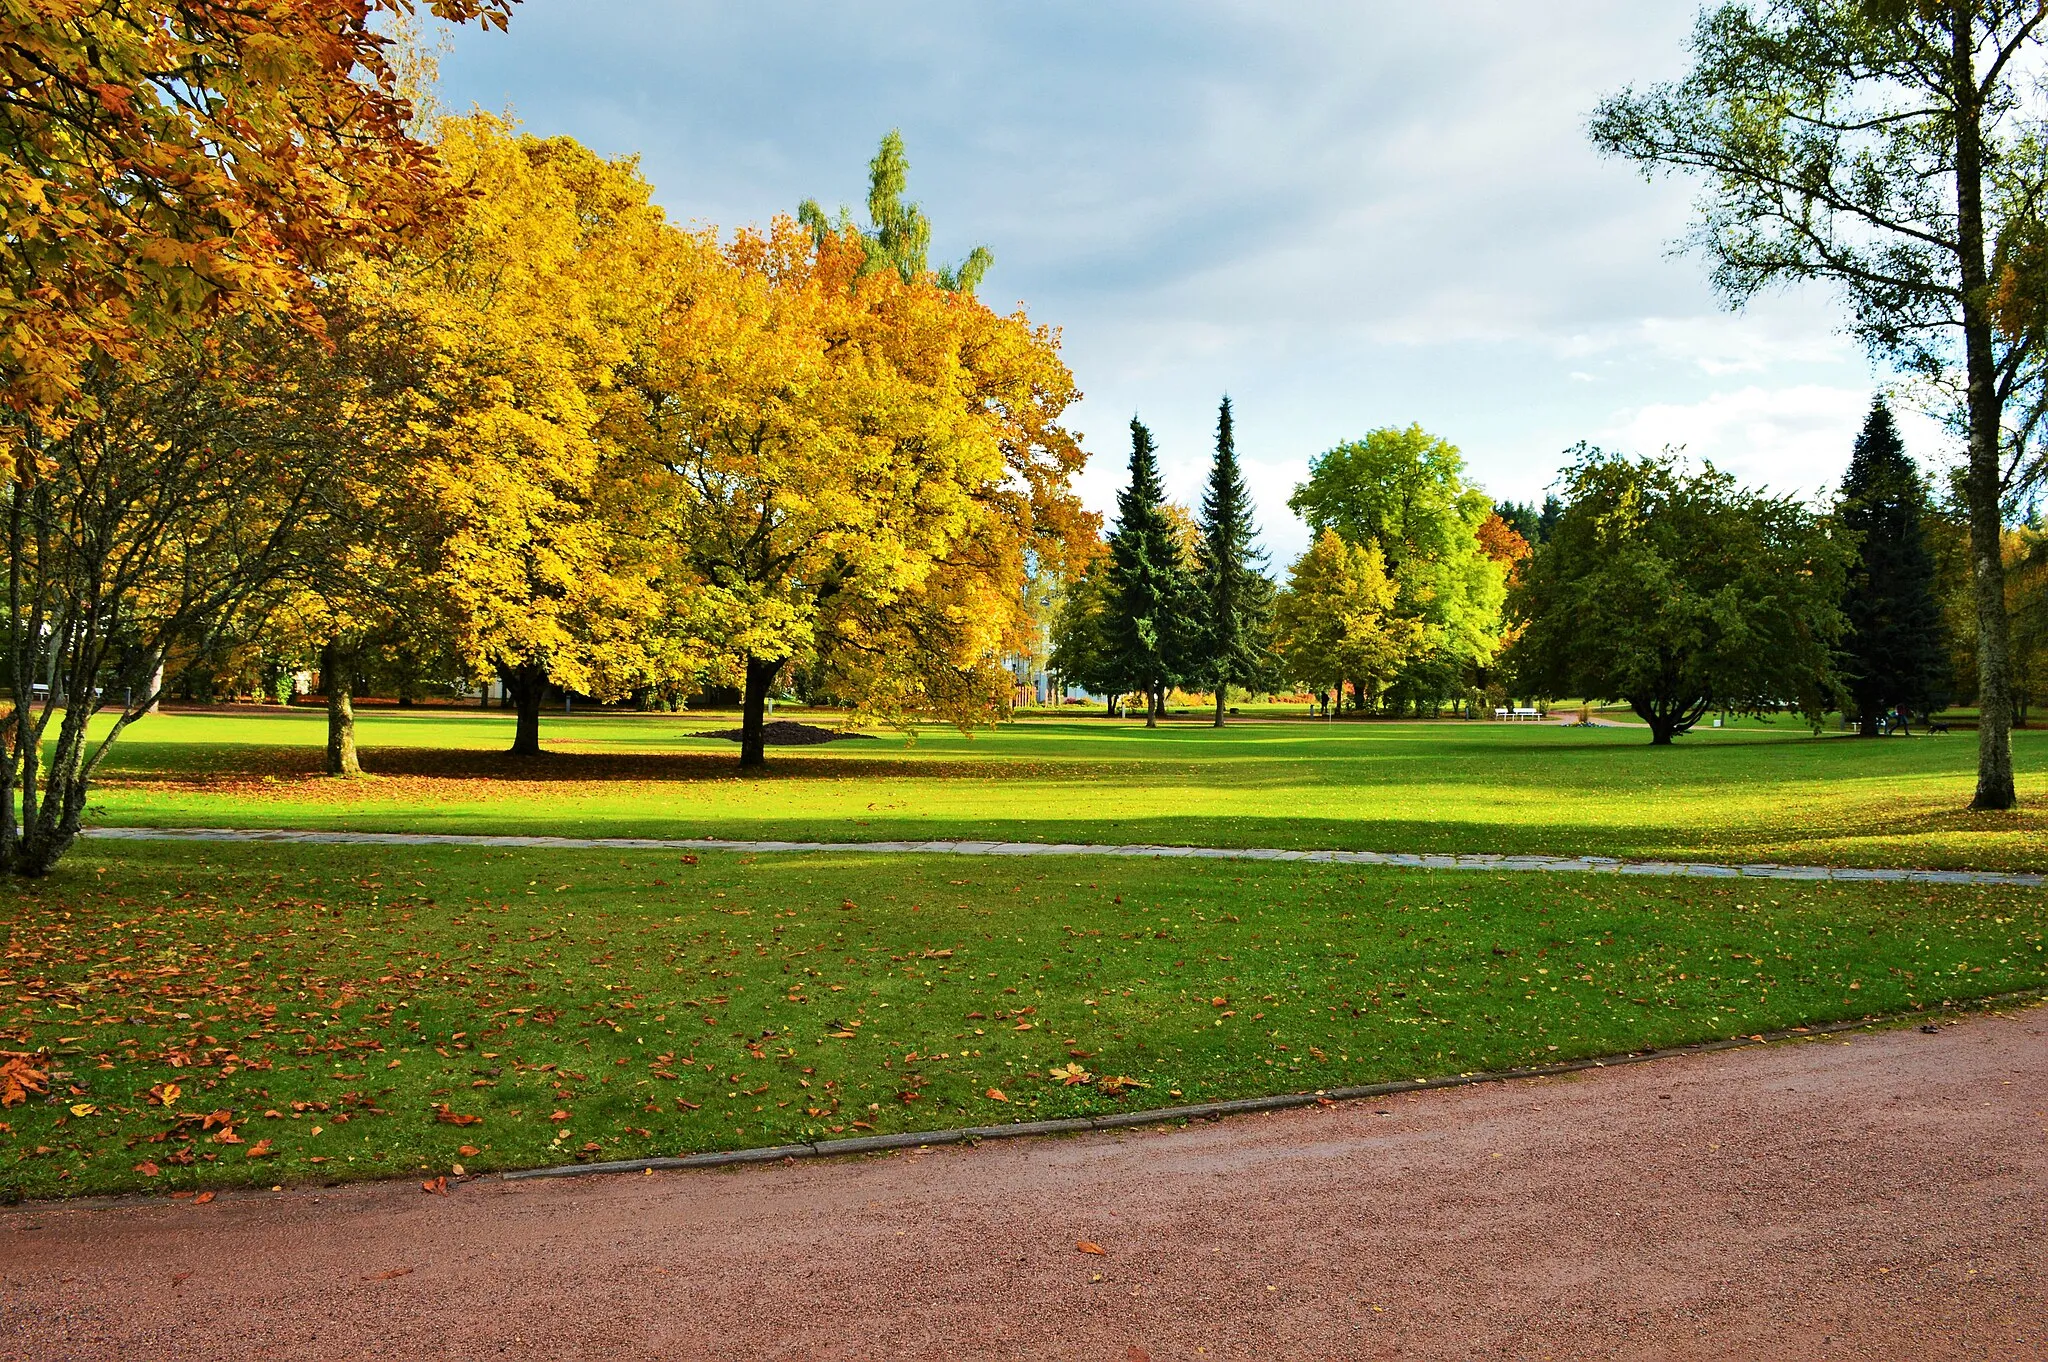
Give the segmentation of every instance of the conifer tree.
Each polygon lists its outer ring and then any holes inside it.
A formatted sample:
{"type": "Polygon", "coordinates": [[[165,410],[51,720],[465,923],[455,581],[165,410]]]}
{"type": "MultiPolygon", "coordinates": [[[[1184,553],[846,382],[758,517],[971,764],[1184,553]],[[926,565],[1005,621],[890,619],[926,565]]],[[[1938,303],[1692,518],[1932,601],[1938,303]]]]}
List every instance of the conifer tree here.
{"type": "Polygon", "coordinates": [[[1255,687],[1268,675],[1270,668],[1270,638],[1274,596],[1273,584],[1263,571],[1266,555],[1256,544],[1257,530],[1252,521],[1252,505],[1234,453],[1233,415],[1229,397],[1223,397],[1219,411],[1215,458],[1199,521],[1201,536],[1198,578],[1203,678],[1215,688],[1215,726],[1224,727],[1229,687],[1255,687]]]}
{"type": "Polygon", "coordinates": [[[1168,513],[1150,429],[1133,417],[1129,486],[1119,494],[1117,527],[1110,537],[1109,609],[1105,632],[1111,669],[1127,677],[1148,696],[1147,727],[1156,727],[1168,688],[1183,679],[1198,631],[1191,611],[1197,589],[1182,561],[1173,522],[1168,513]]]}
{"type": "Polygon", "coordinates": [[[1842,607],[1850,625],[1842,646],[1844,682],[1856,704],[1862,735],[1877,736],[1882,717],[1890,710],[1930,709],[1941,699],[1947,662],[1943,618],[1936,596],[1934,564],[1922,526],[1928,493],[1906,453],[1886,403],[1876,399],[1855,447],[1837,504],[1841,525],[1860,536],[1856,559],[1850,569],[1842,607]]]}

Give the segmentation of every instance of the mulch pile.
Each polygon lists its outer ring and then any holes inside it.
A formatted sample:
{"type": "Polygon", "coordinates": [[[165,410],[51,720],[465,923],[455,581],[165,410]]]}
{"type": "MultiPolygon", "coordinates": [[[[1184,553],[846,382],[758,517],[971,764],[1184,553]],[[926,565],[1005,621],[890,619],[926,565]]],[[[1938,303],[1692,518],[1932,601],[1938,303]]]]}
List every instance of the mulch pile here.
{"type": "MultiPolygon", "coordinates": [[[[842,739],[871,739],[876,735],[835,730],[788,720],[767,722],[764,726],[763,739],[765,744],[783,746],[815,745],[842,739]]],[[[720,738],[736,742],[742,741],[743,730],[738,728],[696,734],[692,736],[720,738]]]]}

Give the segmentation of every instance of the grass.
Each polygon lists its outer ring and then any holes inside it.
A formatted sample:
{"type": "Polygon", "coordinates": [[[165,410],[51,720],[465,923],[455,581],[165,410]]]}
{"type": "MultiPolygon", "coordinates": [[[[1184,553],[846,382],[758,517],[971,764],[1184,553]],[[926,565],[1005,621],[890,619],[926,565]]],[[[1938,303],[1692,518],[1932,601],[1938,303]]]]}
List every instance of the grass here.
{"type": "Polygon", "coordinates": [[[2048,904],[2038,892],[1923,886],[1415,872],[1325,865],[1060,859],[704,855],[415,848],[85,844],[48,881],[0,886],[0,1048],[47,1075],[49,1089],[8,1108],[0,1190],[31,1196],[449,1172],[769,1144],[793,1138],[1063,1115],[1473,1070],[1761,1031],[2042,987],[2048,904]]]}
{"type": "Polygon", "coordinates": [[[123,737],[89,814],[98,823],[857,840],[955,838],[1441,851],[1504,851],[2033,870],[2048,864],[2048,733],[2014,735],[2023,809],[2015,813],[1969,814],[1976,745],[1969,735],[1871,740],[1811,735],[1793,719],[1698,731],[1670,749],[1650,749],[1641,730],[1477,723],[1255,721],[1216,731],[1192,717],[1155,730],[1090,716],[1025,722],[964,736],[947,729],[772,752],[766,774],[741,775],[733,743],[692,735],[731,723],[729,716],[587,713],[544,720],[547,758],[507,759],[511,720],[499,712],[366,710],[360,727],[369,779],[340,783],[317,775],[324,720],[310,710],[156,715],[123,737]]]}

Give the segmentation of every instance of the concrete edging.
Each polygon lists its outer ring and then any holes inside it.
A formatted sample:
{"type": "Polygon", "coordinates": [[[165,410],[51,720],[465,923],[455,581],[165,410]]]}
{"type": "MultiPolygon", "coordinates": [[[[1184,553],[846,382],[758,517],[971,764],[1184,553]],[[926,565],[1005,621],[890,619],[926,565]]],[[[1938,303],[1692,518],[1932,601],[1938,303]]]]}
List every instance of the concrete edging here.
{"type": "Polygon", "coordinates": [[[1095,1132],[1374,1099],[1399,1094],[1541,1078],[1689,1056],[1716,1053],[1750,1046],[1895,1026],[1918,1019],[1992,1010],[2000,1006],[2041,1000],[2044,990],[2033,989],[1935,1009],[1794,1028],[1706,1042],[1501,1070],[1192,1104],[1124,1113],[886,1134],[680,1156],[561,1165],[500,1173],[501,1181],[519,1181],[710,1168],[857,1155],[994,1140],[1095,1132]]]}

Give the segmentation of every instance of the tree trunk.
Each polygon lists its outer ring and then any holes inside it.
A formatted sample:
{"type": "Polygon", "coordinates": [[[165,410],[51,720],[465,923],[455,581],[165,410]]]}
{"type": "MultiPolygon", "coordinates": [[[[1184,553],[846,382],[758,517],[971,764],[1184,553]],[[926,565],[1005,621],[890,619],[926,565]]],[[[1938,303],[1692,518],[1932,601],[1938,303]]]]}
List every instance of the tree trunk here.
{"type": "Polygon", "coordinates": [[[2011,706],[2009,636],[2002,557],[2000,438],[2003,414],[1997,389],[1983,216],[1982,110],[1973,62],[1974,25],[1966,20],[1953,24],[1952,44],[1956,131],[1957,220],[1969,421],[1968,467],[1964,482],[1969,519],[1979,674],[1978,783],[1970,808],[2002,811],[2016,806],[2010,738],[2011,706]]]}
{"type": "Polygon", "coordinates": [[[1221,728],[1225,726],[1227,695],[1227,685],[1219,682],[1216,689],[1214,727],[1221,728]]]}
{"type": "Polygon", "coordinates": [[[746,666],[745,688],[743,694],[742,731],[740,764],[743,769],[765,767],[765,710],[768,697],[784,659],[766,660],[749,657],[746,666]]]}
{"type": "Polygon", "coordinates": [[[166,667],[164,659],[159,655],[152,670],[149,685],[150,702],[144,713],[155,714],[160,712],[162,695],[165,683],[166,667]]]}
{"type": "Polygon", "coordinates": [[[1157,728],[1160,711],[1159,688],[1155,686],[1148,688],[1146,695],[1147,704],[1146,719],[1146,727],[1151,728],[1157,728]]]}
{"type": "Polygon", "coordinates": [[[541,665],[525,663],[515,667],[501,669],[501,676],[508,695],[516,707],[515,739],[510,751],[511,755],[536,756],[545,754],[539,739],[540,716],[546,682],[546,671],[541,665]]]}
{"type": "Polygon", "coordinates": [[[338,641],[331,640],[323,647],[321,659],[322,681],[326,693],[328,726],[325,768],[328,775],[353,777],[362,774],[357,750],[352,702],[353,684],[353,659],[349,651],[338,641]]]}

